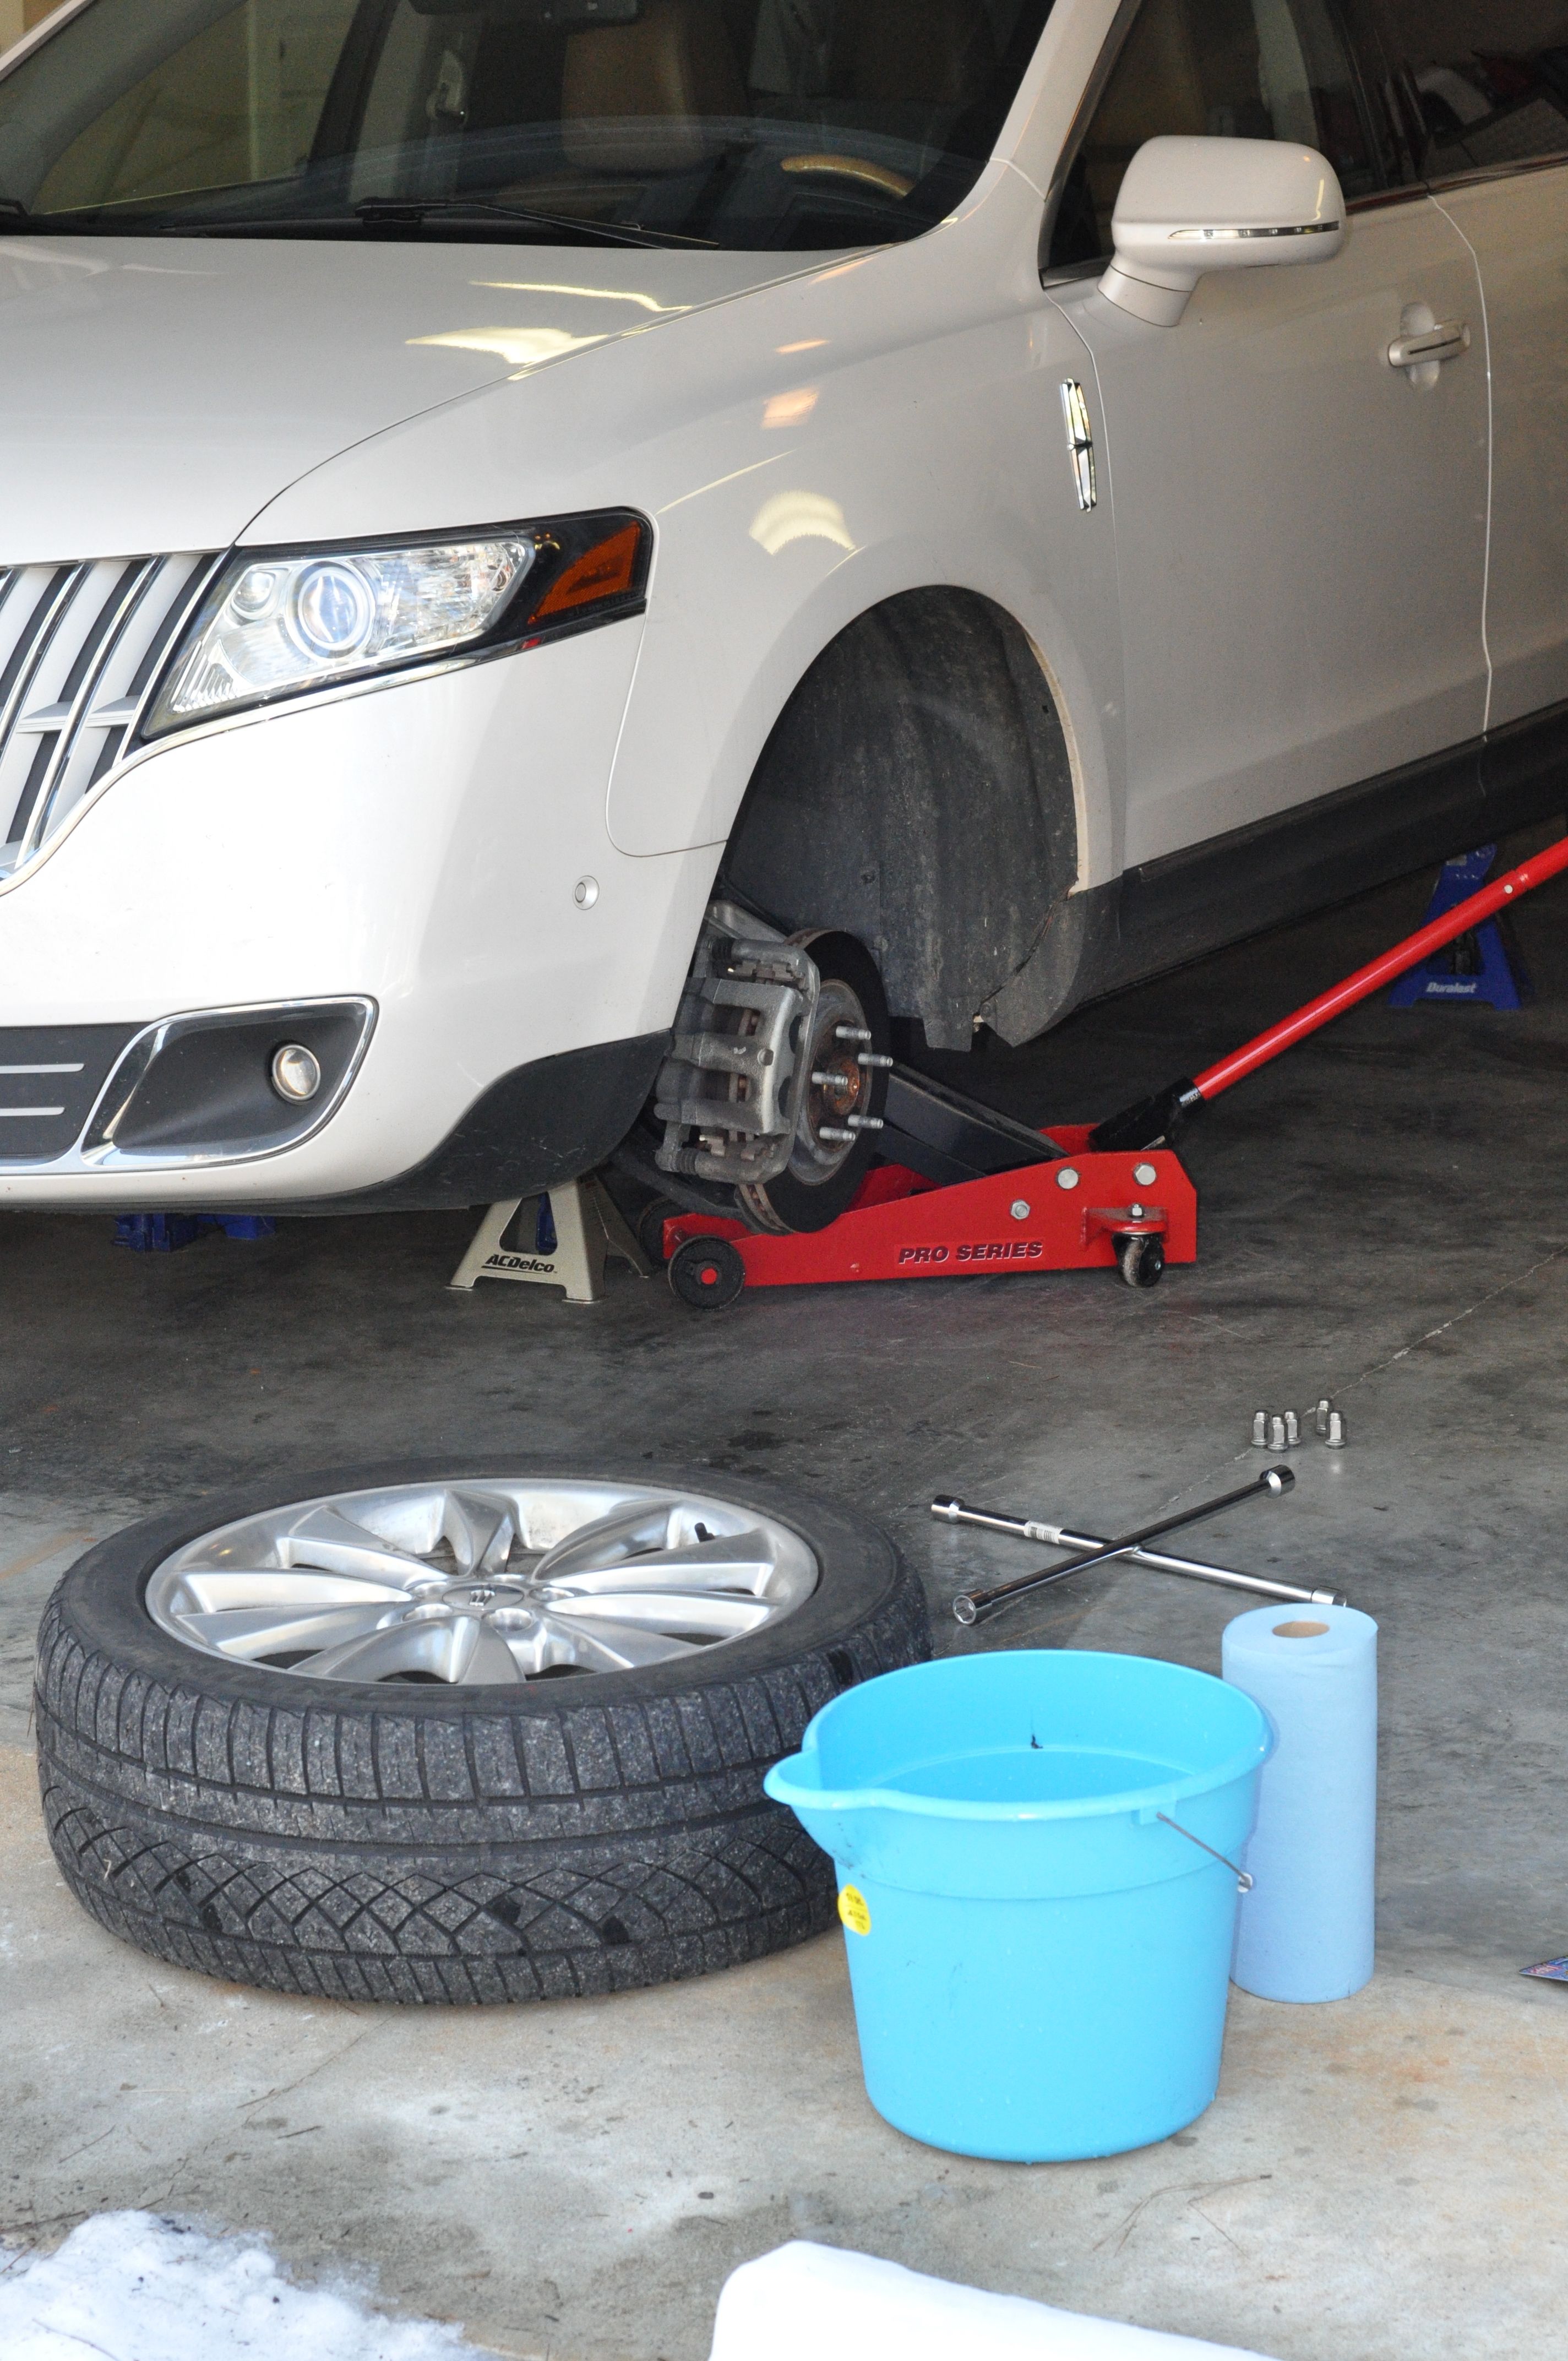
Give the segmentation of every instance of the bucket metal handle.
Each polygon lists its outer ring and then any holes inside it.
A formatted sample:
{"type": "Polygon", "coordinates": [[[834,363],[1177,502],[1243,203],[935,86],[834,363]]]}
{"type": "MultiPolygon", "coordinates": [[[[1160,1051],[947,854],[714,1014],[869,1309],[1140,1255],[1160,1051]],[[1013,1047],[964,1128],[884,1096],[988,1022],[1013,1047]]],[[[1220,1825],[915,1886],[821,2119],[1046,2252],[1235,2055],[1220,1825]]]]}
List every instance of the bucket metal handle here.
{"type": "Polygon", "coordinates": [[[1254,1890],[1255,1881],[1252,1875],[1164,1813],[1158,1811],[1154,1817],[1186,1838],[1233,1872],[1237,1880],[1238,1891],[1244,1894],[1254,1890]]]}

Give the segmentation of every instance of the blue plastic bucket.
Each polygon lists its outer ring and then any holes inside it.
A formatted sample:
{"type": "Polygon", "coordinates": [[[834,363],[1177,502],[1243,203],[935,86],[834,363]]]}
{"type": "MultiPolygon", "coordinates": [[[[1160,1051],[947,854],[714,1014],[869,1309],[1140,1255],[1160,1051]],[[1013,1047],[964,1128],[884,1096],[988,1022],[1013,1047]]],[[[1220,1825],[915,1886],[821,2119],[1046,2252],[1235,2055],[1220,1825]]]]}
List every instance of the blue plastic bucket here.
{"type": "Polygon", "coordinates": [[[1150,1659],[1069,1650],[977,1654],[895,1671],[845,1694],[813,1719],[797,1754],[775,1765],[764,1784],[835,1859],[865,2081],[873,2106],[898,2129],[942,2149],[1028,2162],[1109,2155],[1168,2137],[1209,2106],[1217,2086],[1238,1891],[1236,1874],[1201,1846],[1237,1861],[1252,1829],[1258,1774],[1274,1746],[1269,1722],[1252,1699],[1212,1676],[1150,1659]]]}

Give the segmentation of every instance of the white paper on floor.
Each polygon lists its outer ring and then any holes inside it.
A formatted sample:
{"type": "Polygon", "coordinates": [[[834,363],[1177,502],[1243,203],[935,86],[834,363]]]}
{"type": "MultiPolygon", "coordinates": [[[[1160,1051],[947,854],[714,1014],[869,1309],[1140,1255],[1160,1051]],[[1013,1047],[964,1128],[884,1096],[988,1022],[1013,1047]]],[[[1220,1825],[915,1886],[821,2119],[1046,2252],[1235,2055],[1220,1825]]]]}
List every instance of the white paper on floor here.
{"type": "Polygon", "coordinates": [[[806,2242],[793,2242],[734,2271],[720,2293],[711,2361],[1266,2361],[1266,2357],[1232,2347],[1074,2313],[1019,2298],[981,2291],[912,2272],[898,2265],[806,2242]]]}
{"type": "Polygon", "coordinates": [[[0,2354],[5,2361],[79,2361],[93,2351],[116,2361],[461,2361],[478,2353],[453,2326],[390,2321],[373,2312],[350,2289],[299,2288],[285,2279],[265,2247],[241,2237],[214,2237],[141,2212],[100,2214],[81,2224],[51,2257],[42,2257],[0,2250],[0,2354]]]}

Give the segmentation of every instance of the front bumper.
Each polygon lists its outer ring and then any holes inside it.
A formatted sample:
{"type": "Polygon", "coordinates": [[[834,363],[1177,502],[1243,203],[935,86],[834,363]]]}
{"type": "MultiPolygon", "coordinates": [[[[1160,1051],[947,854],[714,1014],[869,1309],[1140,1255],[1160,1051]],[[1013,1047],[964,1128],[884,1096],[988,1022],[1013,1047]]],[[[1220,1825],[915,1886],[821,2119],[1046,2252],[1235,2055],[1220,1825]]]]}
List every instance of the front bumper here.
{"type": "Polygon", "coordinates": [[[0,1055],[0,1065],[81,1064],[82,1099],[145,1028],[168,1018],[225,1011],[238,1019],[305,1003],[366,1008],[373,1020],[327,1115],[282,1143],[186,1146],[168,1132],[145,1153],[93,1157],[92,1113],[71,1099],[50,1158],[25,1117],[0,1121],[0,1204],[109,1209],[470,1202],[566,1176],[604,1156],[630,1122],[658,1064],[709,888],[715,851],[636,859],[618,852],[605,827],[605,793],[641,631],[633,620],[532,651],[191,735],[139,760],[109,784],[40,859],[0,891],[0,1035],[89,1041],[92,1058],[0,1055]]]}

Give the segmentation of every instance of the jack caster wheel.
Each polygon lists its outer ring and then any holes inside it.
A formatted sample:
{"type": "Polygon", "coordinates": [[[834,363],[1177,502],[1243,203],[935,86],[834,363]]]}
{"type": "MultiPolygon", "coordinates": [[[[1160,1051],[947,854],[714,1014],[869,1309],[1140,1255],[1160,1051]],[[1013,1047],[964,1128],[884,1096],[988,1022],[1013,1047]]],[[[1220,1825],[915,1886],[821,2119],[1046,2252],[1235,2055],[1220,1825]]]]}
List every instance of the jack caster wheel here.
{"type": "Polygon", "coordinates": [[[1157,1235],[1146,1234],[1121,1237],[1117,1245],[1117,1260],[1121,1277],[1128,1286],[1136,1289],[1151,1289],[1158,1283],[1165,1268],[1166,1259],[1163,1243],[1157,1235]]]}
{"type": "Polygon", "coordinates": [[[678,1299],[693,1308],[707,1311],[728,1308],[738,1300],[747,1280],[744,1261],[737,1249],[729,1240],[701,1236],[685,1241],[665,1265],[670,1286],[678,1299]]]}

